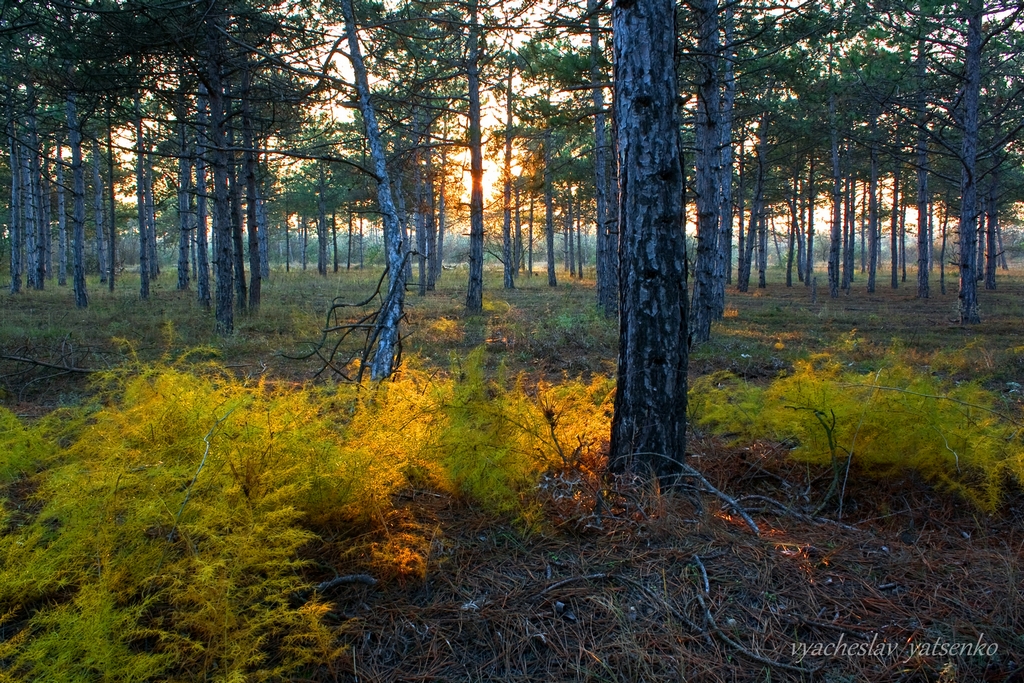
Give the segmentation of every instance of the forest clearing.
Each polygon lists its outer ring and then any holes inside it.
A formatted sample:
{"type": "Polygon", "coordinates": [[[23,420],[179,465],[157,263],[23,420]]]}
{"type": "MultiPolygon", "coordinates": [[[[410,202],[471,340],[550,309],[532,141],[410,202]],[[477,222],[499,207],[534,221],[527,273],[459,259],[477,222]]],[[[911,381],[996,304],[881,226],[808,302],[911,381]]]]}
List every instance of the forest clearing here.
{"type": "MultiPolygon", "coordinates": [[[[953,412],[983,423],[990,409],[1015,430],[1021,419],[1023,280],[1016,271],[985,297],[985,322],[969,328],[957,323],[954,294],[919,301],[908,291],[857,292],[811,303],[809,290],[770,280],[768,289],[729,295],[726,317],[691,359],[690,460],[713,487],[742,504],[761,533],[756,536],[731,507],[696,483],[662,493],[647,482],[604,478],[616,323],[593,311],[593,279],[549,289],[542,276],[522,277],[519,289],[485,288],[484,315],[464,315],[462,278],[455,269],[427,297],[410,297],[405,368],[394,381],[360,390],[331,379],[310,383],[319,363],[293,359],[323,324],[323,313],[334,296],[356,301],[376,285],[369,272],[327,277],[275,271],[267,284],[272,301],[225,339],[214,335],[206,314],[168,278],[155,282],[150,309],[139,311],[132,296],[100,292],[87,310],[66,309],[66,289],[3,298],[4,484],[2,676],[38,680],[205,680],[242,674],[248,680],[1016,680],[1024,663],[1020,438],[990,500],[970,457],[985,450],[944,414],[946,437],[965,459],[959,477],[952,458],[940,463],[913,460],[930,445],[909,427],[943,411],[936,400],[896,405],[877,396],[805,407],[836,411],[840,421],[866,421],[840,496],[826,499],[832,474],[825,449],[797,449],[794,438],[703,419],[702,380],[764,390],[813,361],[823,382],[833,377],[821,357],[866,381],[963,398],[953,412]],[[977,642],[994,654],[932,654],[926,648],[977,642]],[[845,643],[851,654],[828,655],[794,647],[845,643]],[[872,439],[892,451],[888,460],[868,461],[872,439]],[[473,454],[487,453],[485,469],[473,464],[473,454]]],[[[807,410],[801,429],[811,434],[816,420],[807,410]]]]}

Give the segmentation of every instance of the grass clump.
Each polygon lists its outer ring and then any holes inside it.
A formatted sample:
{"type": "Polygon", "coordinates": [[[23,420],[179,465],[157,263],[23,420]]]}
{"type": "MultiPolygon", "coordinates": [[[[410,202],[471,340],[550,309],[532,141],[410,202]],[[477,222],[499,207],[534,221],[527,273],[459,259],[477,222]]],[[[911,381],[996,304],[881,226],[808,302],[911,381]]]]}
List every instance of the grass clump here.
{"type": "Polygon", "coordinates": [[[795,443],[791,455],[806,462],[830,465],[834,474],[827,498],[851,466],[861,475],[880,479],[910,470],[943,488],[954,491],[981,509],[991,511],[999,505],[1008,482],[1024,483],[1024,444],[1021,440],[1021,423],[1001,408],[998,395],[972,382],[950,382],[908,366],[893,355],[884,360],[881,369],[866,373],[841,364],[834,357],[822,354],[796,363],[792,372],[779,377],[763,388],[744,382],[724,371],[700,378],[691,389],[691,415],[696,422],[717,432],[750,439],[767,438],[795,443]]]}

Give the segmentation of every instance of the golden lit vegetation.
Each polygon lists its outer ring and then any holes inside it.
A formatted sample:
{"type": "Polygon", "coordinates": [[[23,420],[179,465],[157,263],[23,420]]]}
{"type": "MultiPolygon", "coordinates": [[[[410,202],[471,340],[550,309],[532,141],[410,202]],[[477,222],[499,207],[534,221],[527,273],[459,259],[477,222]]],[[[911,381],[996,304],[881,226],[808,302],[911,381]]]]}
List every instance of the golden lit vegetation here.
{"type": "Polygon", "coordinates": [[[1011,480],[1024,484],[1024,442],[1021,438],[1021,424],[1012,416],[1000,411],[999,396],[972,382],[948,382],[909,366],[893,353],[876,372],[855,371],[824,353],[796,363],[794,369],[762,388],[745,382],[728,372],[718,372],[702,377],[694,385],[690,404],[693,417],[702,425],[746,439],[766,438],[792,442],[794,458],[832,466],[833,476],[826,498],[831,497],[847,476],[885,477],[907,469],[958,493],[989,512],[997,507],[1006,484],[1011,480]]]}
{"type": "MultiPolygon", "coordinates": [[[[321,527],[383,519],[398,488],[427,484],[466,497],[494,513],[528,524],[539,523],[531,493],[539,476],[569,448],[602,440],[609,387],[607,380],[540,390],[531,398],[518,382],[484,378],[480,351],[461,364],[448,380],[409,370],[399,380],[374,387],[309,388],[241,382],[211,368],[191,372],[172,367],[135,368],[136,372],[103,376],[102,405],[54,414],[31,427],[0,411],[0,447],[4,452],[4,535],[0,537],[0,614],[17,635],[0,643],[0,655],[10,680],[140,680],[179,676],[229,680],[268,680],[338,656],[338,644],[319,618],[327,608],[315,599],[304,603],[295,597],[309,592],[300,551],[321,527]]],[[[376,558],[407,566],[381,570],[383,576],[422,571],[395,540],[373,553],[376,558]]]]}

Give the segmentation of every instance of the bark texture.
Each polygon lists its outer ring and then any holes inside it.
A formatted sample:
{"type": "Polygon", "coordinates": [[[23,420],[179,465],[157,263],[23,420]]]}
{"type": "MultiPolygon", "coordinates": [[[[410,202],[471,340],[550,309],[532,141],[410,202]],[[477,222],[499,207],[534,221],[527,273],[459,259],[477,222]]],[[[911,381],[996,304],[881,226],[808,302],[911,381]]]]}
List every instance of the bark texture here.
{"type": "Polygon", "coordinates": [[[670,0],[643,0],[616,4],[614,11],[615,114],[619,168],[620,282],[620,337],[615,405],[611,436],[610,466],[613,471],[636,471],[657,476],[664,483],[670,483],[681,469],[685,451],[687,372],[687,308],[686,261],[682,198],[683,189],[675,65],[675,4],[670,0]]]}

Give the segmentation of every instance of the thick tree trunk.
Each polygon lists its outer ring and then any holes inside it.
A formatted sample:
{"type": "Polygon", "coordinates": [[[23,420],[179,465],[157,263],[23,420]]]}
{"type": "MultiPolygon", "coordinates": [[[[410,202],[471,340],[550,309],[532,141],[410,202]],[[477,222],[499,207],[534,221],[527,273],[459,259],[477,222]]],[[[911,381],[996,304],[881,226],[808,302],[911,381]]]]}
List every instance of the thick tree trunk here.
{"type": "Polygon", "coordinates": [[[977,200],[978,188],[976,163],[979,132],[979,104],[981,73],[982,27],[984,4],[982,0],[969,0],[963,4],[967,26],[967,42],[965,50],[964,80],[962,90],[962,116],[963,136],[960,160],[962,165],[961,184],[961,201],[959,223],[959,307],[961,324],[980,324],[980,317],[977,293],[977,277],[976,247],[978,216],[977,200]]]}
{"type": "Polygon", "coordinates": [[[73,233],[72,241],[73,261],[73,285],[76,307],[83,308],[88,307],[85,276],[85,182],[82,151],[82,134],[76,108],[75,93],[71,90],[66,97],[66,114],[69,133],[69,144],[72,155],[71,169],[72,173],[73,209],[72,219],[73,233]]]}
{"type": "Polygon", "coordinates": [[[215,303],[215,318],[218,332],[225,335],[233,332],[234,309],[233,304],[233,265],[231,209],[228,182],[230,170],[227,149],[226,121],[227,115],[222,74],[223,64],[223,38],[218,24],[221,18],[211,14],[208,18],[208,66],[207,70],[208,86],[207,98],[210,114],[209,138],[210,150],[210,163],[213,179],[214,277],[216,286],[215,303]]]}
{"type": "Polygon", "coordinates": [[[388,290],[378,314],[371,342],[377,344],[369,362],[372,379],[379,380],[390,377],[400,359],[400,321],[404,314],[405,274],[406,247],[402,242],[400,225],[397,212],[392,198],[384,148],[378,126],[375,111],[371,102],[367,73],[362,58],[352,0],[342,0],[341,5],[349,49],[349,55],[353,68],[360,112],[363,119],[377,183],[377,194],[384,226],[384,243],[389,281],[388,290]]]}
{"type": "Polygon", "coordinates": [[[236,301],[238,311],[245,311],[248,303],[248,290],[246,281],[244,244],[245,218],[243,210],[243,188],[244,180],[240,179],[239,163],[238,154],[234,151],[235,145],[234,129],[228,128],[227,137],[227,145],[232,150],[228,155],[229,176],[228,174],[231,230],[232,255],[236,301]]]}
{"type": "Polygon", "coordinates": [[[684,176],[681,164],[675,64],[675,4],[669,0],[641,0],[631,3],[617,3],[614,10],[615,105],[619,162],[620,243],[620,335],[616,395],[610,447],[610,467],[614,472],[637,471],[658,477],[663,485],[675,484],[685,456],[688,343],[686,261],[682,198],[684,176]]]}
{"type": "Polygon", "coordinates": [[[469,136],[471,176],[469,279],[467,291],[466,308],[471,313],[482,313],[484,219],[483,214],[483,191],[482,138],[480,100],[479,69],[480,52],[479,29],[477,22],[477,0],[471,0],[467,70],[469,105],[469,136]]]}

